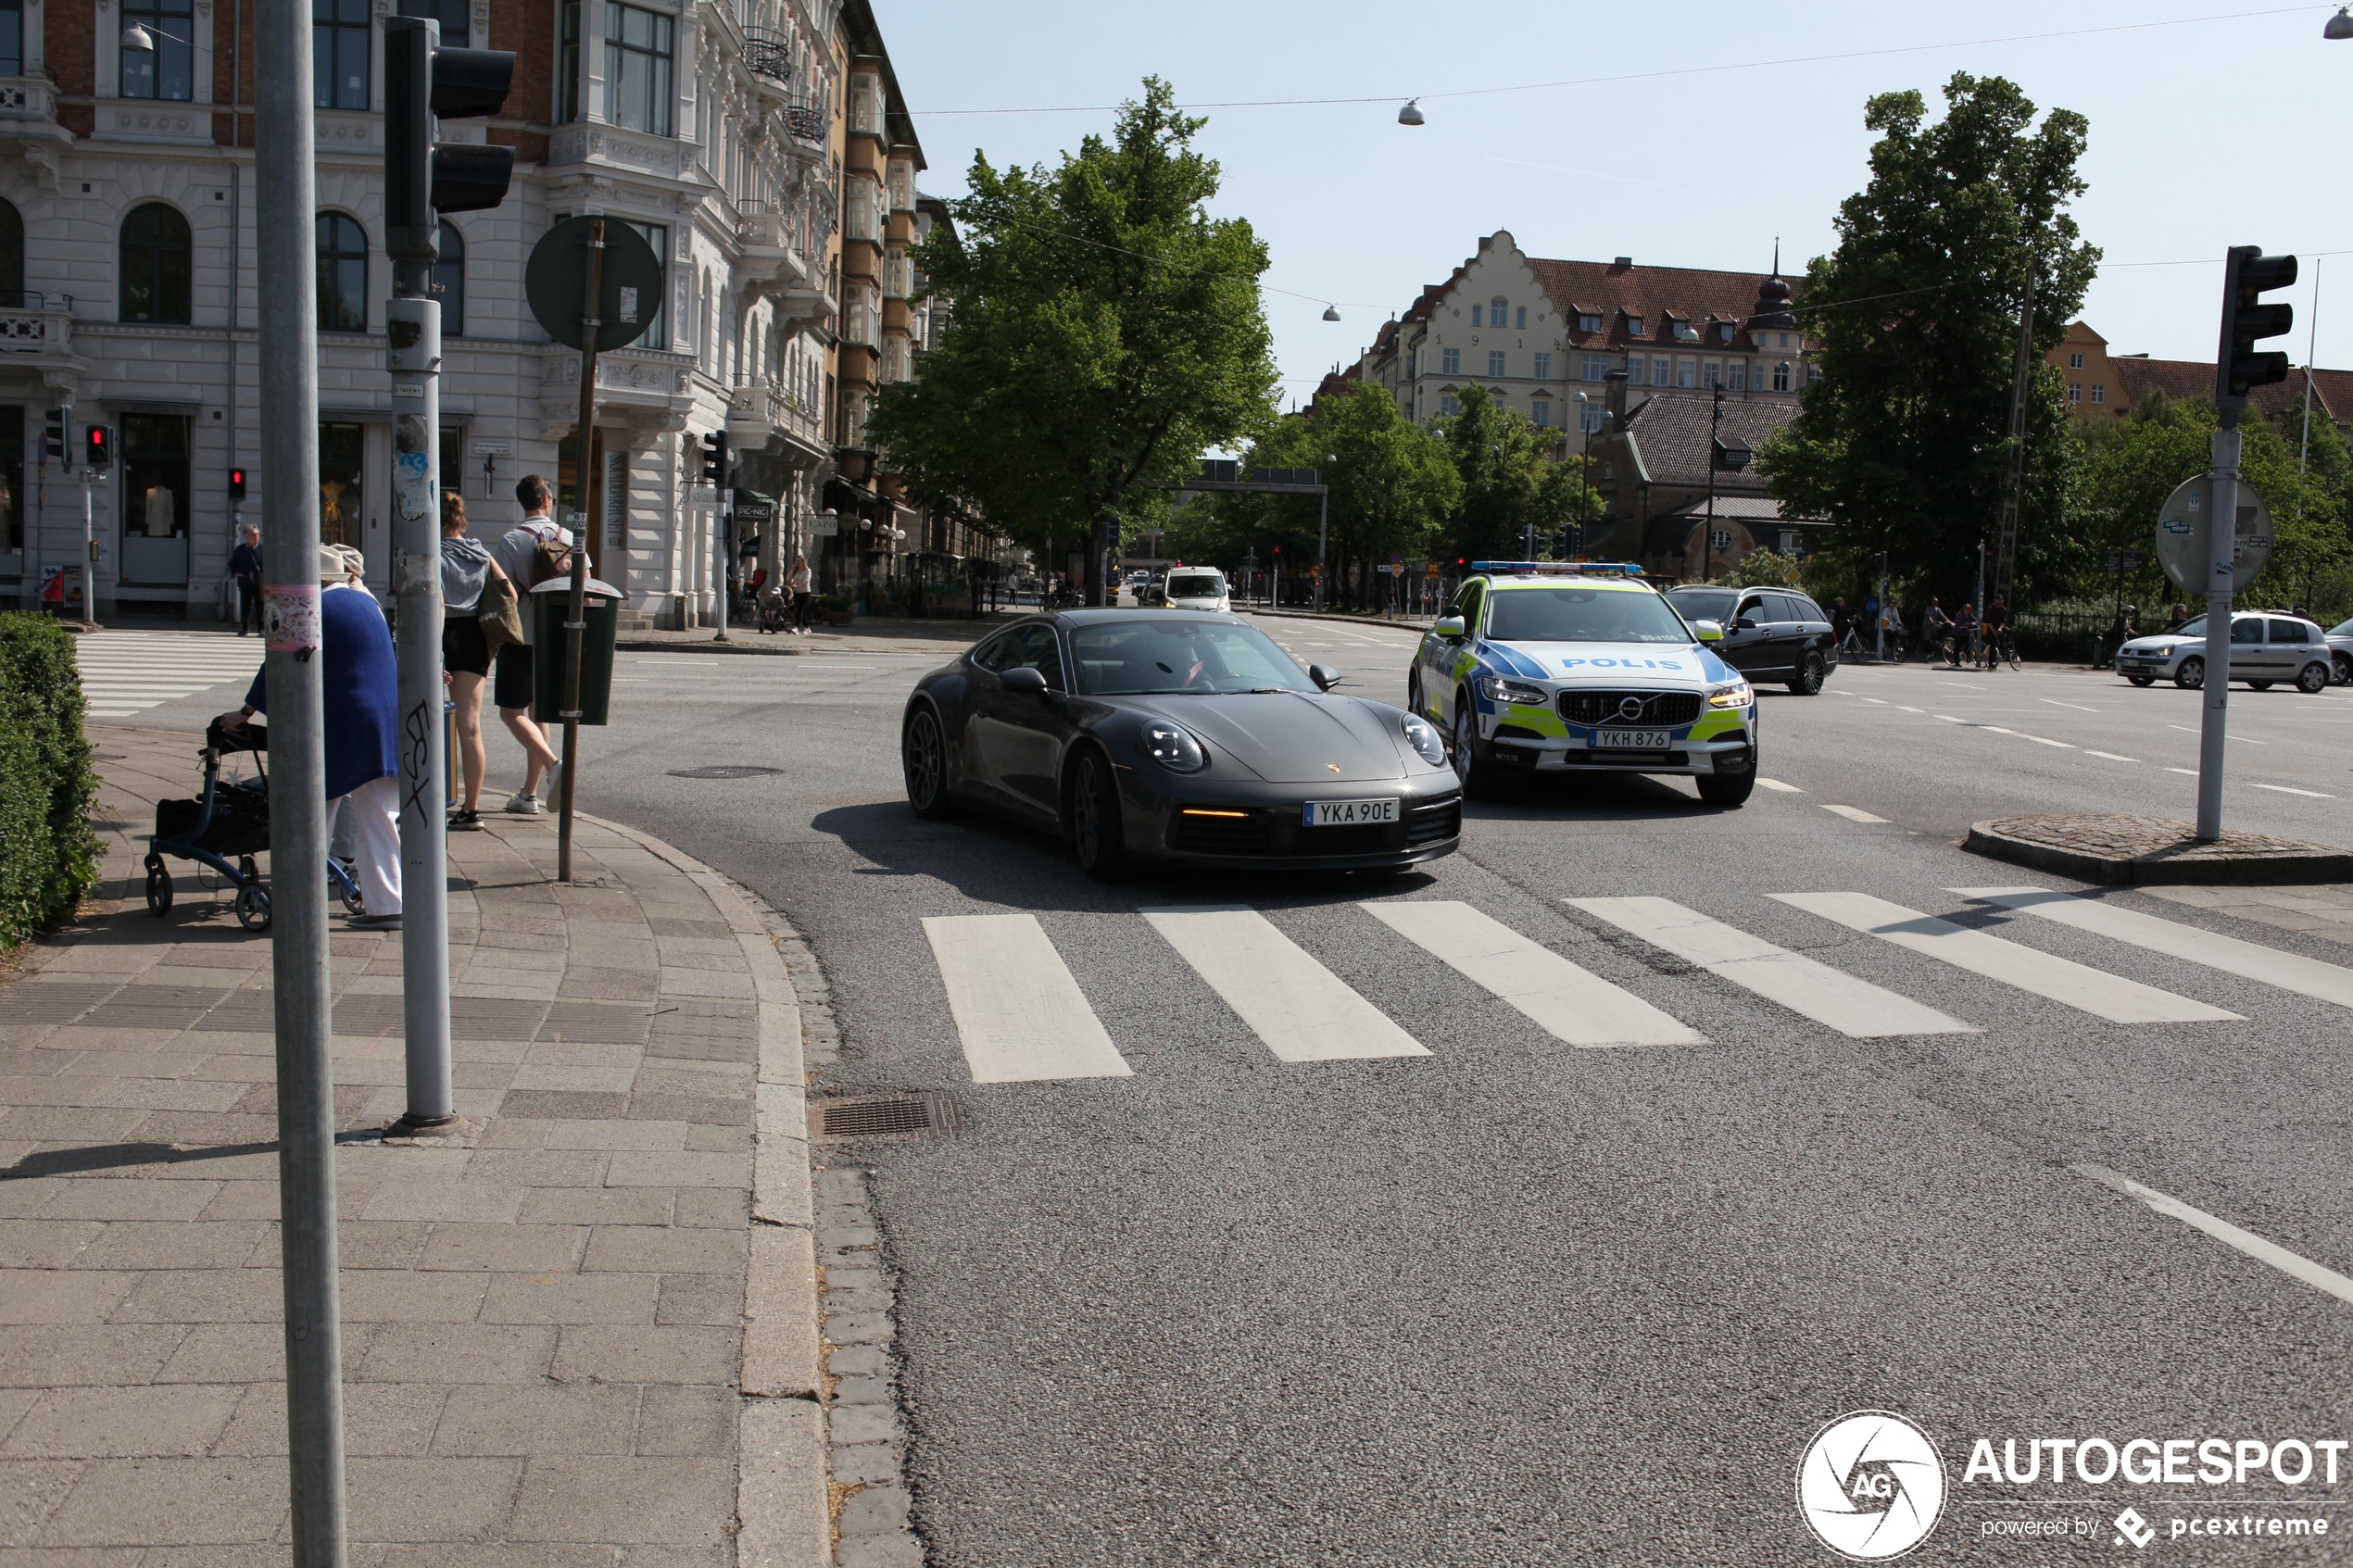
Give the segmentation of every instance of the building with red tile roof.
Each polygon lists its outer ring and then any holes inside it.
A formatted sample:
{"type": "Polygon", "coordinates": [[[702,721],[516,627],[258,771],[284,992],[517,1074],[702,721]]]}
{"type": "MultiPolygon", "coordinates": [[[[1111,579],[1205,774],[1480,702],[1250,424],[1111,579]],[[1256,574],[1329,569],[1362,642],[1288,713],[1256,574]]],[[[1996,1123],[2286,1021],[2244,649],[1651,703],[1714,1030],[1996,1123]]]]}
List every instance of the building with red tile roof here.
{"type": "MultiPolygon", "coordinates": [[[[2122,355],[2110,352],[2107,339],[2081,320],[2071,324],[2066,337],[2045,357],[2062,372],[2070,410],[2078,420],[2125,416],[2152,390],[2168,398],[2212,398],[2217,368],[2215,362],[2158,359],[2145,354],[2122,355]]],[[[2254,389],[2252,402],[2269,418],[2284,415],[2310,383],[2314,411],[2353,434],[2353,371],[2300,367],[2294,369],[2285,382],[2254,389]]]]}

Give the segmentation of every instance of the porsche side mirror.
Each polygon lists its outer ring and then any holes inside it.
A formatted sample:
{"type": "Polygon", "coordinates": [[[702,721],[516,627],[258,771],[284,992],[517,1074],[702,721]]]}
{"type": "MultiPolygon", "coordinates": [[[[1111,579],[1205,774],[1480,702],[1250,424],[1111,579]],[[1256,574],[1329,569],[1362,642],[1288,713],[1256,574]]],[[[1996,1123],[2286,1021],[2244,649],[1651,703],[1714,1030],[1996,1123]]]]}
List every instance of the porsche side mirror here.
{"type": "Polygon", "coordinates": [[[1698,619],[1692,623],[1698,639],[1703,643],[1719,642],[1723,635],[1723,629],[1719,621],[1706,619],[1698,619]]]}
{"type": "Polygon", "coordinates": [[[1338,668],[1318,663],[1309,666],[1308,674],[1319,690],[1328,691],[1340,683],[1342,673],[1338,668]]]}
{"type": "Polygon", "coordinates": [[[1042,696],[1048,692],[1048,685],[1042,673],[1033,667],[1023,666],[1004,671],[1000,677],[1000,684],[1006,692],[1042,696]]]}
{"type": "Polygon", "coordinates": [[[1438,619],[1433,627],[1434,635],[1451,640],[1462,638],[1466,633],[1466,622],[1460,615],[1451,615],[1438,619]]]}

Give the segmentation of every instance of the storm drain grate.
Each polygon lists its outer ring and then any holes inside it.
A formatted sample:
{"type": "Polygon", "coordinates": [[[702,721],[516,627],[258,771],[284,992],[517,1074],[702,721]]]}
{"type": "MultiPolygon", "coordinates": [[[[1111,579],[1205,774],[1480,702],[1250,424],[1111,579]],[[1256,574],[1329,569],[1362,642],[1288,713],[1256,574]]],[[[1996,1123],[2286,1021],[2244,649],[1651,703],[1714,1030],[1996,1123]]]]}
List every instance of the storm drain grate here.
{"type": "Polygon", "coordinates": [[[780,769],[753,765],[715,765],[670,771],[667,776],[701,780],[727,780],[747,778],[777,773],[780,769]]]}
{"type": "Polygon", "coordinates": [[[815,1102],[812,1104],[812,1136],[827,1138],[858,1138],[949,1135],[958,1129],[958,1117],[954,1099],[942,1092],[910,1095],[886,1095],[853,1097],[815,1102]]]}

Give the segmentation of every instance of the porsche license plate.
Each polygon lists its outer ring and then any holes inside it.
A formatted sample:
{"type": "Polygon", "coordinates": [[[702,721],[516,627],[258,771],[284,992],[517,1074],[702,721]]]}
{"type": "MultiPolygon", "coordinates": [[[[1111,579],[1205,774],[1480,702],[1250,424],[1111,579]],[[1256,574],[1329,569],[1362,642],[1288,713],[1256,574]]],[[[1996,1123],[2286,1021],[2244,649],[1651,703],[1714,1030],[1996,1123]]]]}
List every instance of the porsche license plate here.
{"type": "Polygon", "coordinates": [[[1672,732],[1662,730],[1599,730],[1594,733],[1592,745],[1594,748],[1664,751],[1670,747],[1672,732]]]}
{"type": "Polygon", "coordinates": [[[1391,823],[1399,821],[1400,801],[1393,797],[1390,798],[1305,802],[1303,806],[1302,824],[1309,827],[1391,823]]]}

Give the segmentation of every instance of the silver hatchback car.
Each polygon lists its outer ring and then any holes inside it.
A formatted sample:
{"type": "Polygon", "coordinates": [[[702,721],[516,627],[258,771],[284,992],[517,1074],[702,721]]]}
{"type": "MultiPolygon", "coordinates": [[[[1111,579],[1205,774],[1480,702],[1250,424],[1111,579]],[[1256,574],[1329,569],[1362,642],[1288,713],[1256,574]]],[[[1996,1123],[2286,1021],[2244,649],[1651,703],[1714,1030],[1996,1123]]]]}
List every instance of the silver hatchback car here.
{"type": "MultiPolygon", "coordinates": [[[[2229,678],[2259,690],[2288,683],[2308,693],[2321,693],[2336,675],[2333,649],[2320,628],[2310,621],[2282,614],[2250,611],[2233,614],[2229,678]]],[[[2192,619],[2175,632],[2132,639],[2117,651],[2116,671],[2135,686],[2146,687],[2161,677],[2186,690],[2201,689],[2206,680],[2206,617],[2192,619]]]]}

